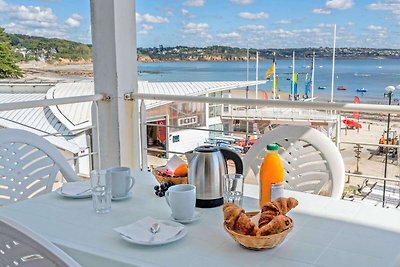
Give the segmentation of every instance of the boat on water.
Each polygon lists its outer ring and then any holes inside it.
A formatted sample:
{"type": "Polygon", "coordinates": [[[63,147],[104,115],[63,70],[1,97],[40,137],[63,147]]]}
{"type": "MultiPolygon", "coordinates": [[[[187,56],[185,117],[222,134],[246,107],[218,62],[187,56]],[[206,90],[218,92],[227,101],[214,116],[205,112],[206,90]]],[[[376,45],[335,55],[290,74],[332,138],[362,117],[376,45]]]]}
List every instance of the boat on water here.
{"type": "Polygon", "coordinates": [[[367,91],[367,89],[363,88],[360,88],[356,89],[356,91],[362,93],[366,93],[367,91]]]}
{"type": "Polygon", "coordinates": [[[326,86],[319,86],[318,88],[319,90],[323,90],[326,89],[326,86]]]}
{"type": "Polygon", "coordinates": [[[337,86],[337,90],[344,91],[348,89],[343,86],[339,86],[338,88],[337,86]]]}

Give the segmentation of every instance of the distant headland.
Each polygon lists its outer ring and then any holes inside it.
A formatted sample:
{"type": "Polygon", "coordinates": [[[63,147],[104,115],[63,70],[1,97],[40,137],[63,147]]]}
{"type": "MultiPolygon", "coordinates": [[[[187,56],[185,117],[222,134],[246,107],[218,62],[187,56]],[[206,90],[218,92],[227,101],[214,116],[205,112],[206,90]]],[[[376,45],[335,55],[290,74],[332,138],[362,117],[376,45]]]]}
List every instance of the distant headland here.
{"type": "MultiPolygon", "coordinates": [[[[48,38],[15,34],[8,34],[17,61],[32,61],[30,60],[45,61],[51,64],[57,64],[92,63],[92,45],[55,38],[48,38]]],[[[164,62],[187,61],[247,61],[247,49],[243,48],[224,46],[194,47],[182,46],[166,47],[161,45],[154,47],[137,49],[137,60],[140,62],[164,62]]],[[[288,59],[292,57],[292,52],[295,51],[297,58],[310,58],[314,51],[318,58],[328,58],[332,57],[332,48],[326,47],[310,47],[306,48],[293,48],[277,49],[271,48],[259,49],[249,48],[249,60],[255,60],[255,54],[259,51],[259,60],[271,60],[274,56],[274,52],[277,59],[288,59]]],[[[359,48],[336,48],[336,58],[340,59],[387,58],[400,58],[400,49],[359,48]]]]}

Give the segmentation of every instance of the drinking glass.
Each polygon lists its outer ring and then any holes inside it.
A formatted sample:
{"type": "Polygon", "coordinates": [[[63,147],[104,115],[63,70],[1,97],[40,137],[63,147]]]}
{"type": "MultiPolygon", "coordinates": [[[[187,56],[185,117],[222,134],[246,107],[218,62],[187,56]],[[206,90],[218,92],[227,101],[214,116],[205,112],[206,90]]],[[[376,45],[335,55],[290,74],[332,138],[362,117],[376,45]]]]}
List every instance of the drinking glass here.
{"type": "Polygon", "coordinates": [[[242,206],[243,199],[244,179],[242,174],[226,174],[223,176],[224,190],[224,202],[227,203],[225,202],[233,203],[237,205],[242,206]]]}
{"type": "Polygon", "coordinates": [[[97,171],[95,170],[90,172],[91,180],[92,198],[94,211],[99,214],[107,213],[111,211],[111,178],[107,175],[105,170],[101,170],[97,171]]]}

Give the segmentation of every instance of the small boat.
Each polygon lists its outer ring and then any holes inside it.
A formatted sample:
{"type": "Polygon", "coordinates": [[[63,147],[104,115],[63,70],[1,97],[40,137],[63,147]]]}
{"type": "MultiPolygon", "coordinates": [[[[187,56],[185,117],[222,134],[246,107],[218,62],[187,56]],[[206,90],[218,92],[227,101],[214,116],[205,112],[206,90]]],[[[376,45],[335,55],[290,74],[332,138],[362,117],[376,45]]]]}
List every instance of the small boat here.
{"type": "Polygon", "coordinates": [[[323,90],[326,89],[326,86],[319,86],[318,88],[319,90],[323,90]]]}
{"type": "Polygon", "coordinates": [[[343,86],[339,86],[338,88],[337,86],[337,90],[344,91],[348,89],[343,86]]]}
{"type": "Polygon", "coordinates": [[[363,88],[360,88],[356,89],[356,91],[362,93],[366,93],[367,91],[367,89],[363,88]]]}

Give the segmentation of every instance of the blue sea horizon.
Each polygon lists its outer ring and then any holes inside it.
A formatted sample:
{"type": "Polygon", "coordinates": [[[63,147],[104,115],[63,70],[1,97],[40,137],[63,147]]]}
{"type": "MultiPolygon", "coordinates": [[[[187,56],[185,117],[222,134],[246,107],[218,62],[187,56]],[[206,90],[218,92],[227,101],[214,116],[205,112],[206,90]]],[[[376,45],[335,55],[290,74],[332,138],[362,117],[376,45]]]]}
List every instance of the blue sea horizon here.
{"type": "MultiPolygon", "coordinates": [[[[386,86],[400,84],[400,60],[396,59],[336,59],[335,63],[334,96],[334,102],[353,102],[354,96],[358,96],[362,103],[387,103],[387,99],[384,96],[386,86]],[[368,91],[364,94],[357,92],[357,89],[365,88],[368,91]],[[337,91],[339,85],[348,89],[344,91],[337,91]]],[[[166,82],[177,81],[247,81],[247,62],[196,62],[176,62],[142,63],[138,65],[139,75],[139,80],[166,82]]],[[[315,66],[315,75],[314,96],[316,96],[318,101],[329,101],[331,92],[332,59],[317,59],[315,66]],[[322,91],[317,87],[327,87],[322,91]]],[[[292,59],[277,60],[276,71],[278,78],[278,88],[283,92],[290,92],[290,81],[292,74],[292,59]]],[[[305,91],[305,81],[306,73],[311,74],[311,60],[300,59],[295,61],[295,72],[299,72],[298,85],[298,95],[304,95],[305,91]]],[[[267,69],[271,66],[272,61],[260,61],[258,79],[263,81],[267,69]]],[[[256,63],[252,60],[249,64],[248,76],[249,80],[256,80],[256,63]]],[[[265,90],[271,95],[272,81],[268,81],[267,84],[259,86],[259,90],[265,90]]],[[[394,92],[394,99],[400,98],[400,92],[394,92]]]]}

